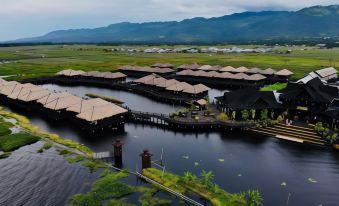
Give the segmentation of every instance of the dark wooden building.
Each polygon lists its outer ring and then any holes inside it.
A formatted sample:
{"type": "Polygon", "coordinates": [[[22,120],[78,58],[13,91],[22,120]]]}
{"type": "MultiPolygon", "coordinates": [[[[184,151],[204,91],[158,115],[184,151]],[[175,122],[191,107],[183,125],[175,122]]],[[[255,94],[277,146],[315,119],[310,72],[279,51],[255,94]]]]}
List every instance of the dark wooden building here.
{"type": "Polygon", "coordinates": [[[270,118],[274,118],[283,111],[283,107],[278,101],[275,93],[266,91],[264,92],[251,87],[240,89],[235,91],[229,92],[225,92],[223,96],[216,97],[218,109],[226,113],[230,117],[234,111],[236,115],[236,119],[241,119],[241,112],[245,110],[250,110],[255,111],[255,119],[260,118],[260,112],[265,109],[268,111],[268,115],[270,118]]]}

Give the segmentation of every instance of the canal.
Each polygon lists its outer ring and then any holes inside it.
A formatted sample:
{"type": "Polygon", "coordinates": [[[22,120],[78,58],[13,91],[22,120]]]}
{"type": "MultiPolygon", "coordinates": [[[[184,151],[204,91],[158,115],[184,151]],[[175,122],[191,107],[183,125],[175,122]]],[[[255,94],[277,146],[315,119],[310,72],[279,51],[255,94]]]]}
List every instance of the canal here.
{"type": "MultiPolygon", "coordinates": [[[[79,132],[66,122],[61,122],[57,124],[48,121],[43,117],[36,115],[27,115],[31,122],[49,132],[58,134],[63,137],[75,140],[84,144],[97,152],[113,150],[111,145],[117,137],[124,141],[123,156],[124,166],[134,170],[141,167],[141,163],[139,155],[146,147],[154,154],[153,159],[160,159],[162,148],[164,152],[163,160],[167,170],[181,175],[184,171],[191,171],[197,175],[203,170],[212,170],[215,175],[215,182],[228,192],[238,192],[250,189],[258,189],[262,192],[265,205],[283,206],[288,205],[292,206],[309,205],[336,205],[339,201],[339,192],[337,188],[339,184],[339,154],[325,149],[288,142],[272,138],[267,138],[257,135],[242,133],[219,133],[215,132],[203,133],[180,133],[149,126],[130,124],[125,124],[125,132],[120,134],[83,134],[79,132]]],[[[112,96],[126,102],[126,106],[136,110],[166,113],[173,111],[177,107],[155,102],[144,97],[126,92],[114,91],[106,89],[85,87],[67,87],[48,84],[43,86],[51,90],[67,91],[82,96],[87,93],[94,93],[112,96]]],[[[214,95],[218,95],[219,91],[213,91],[214,95]]]]}

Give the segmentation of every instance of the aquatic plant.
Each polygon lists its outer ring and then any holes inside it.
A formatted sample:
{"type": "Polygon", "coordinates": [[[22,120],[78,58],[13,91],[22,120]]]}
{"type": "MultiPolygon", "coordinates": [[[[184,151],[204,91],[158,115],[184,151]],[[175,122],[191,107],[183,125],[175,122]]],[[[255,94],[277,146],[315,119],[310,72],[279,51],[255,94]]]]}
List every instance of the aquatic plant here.
{"type": "Polygon", "coordinates": [[[41,148],[37,150],[38,153],[42,153],[46,150],[50,149],[53,145],[52,143],[48,142],[44,143],[44,144],[41,148]]]}
{"type": "Polygon", "coordinates": [[[263,199],[260,192],[257,190],[248,190],[248,191],[241,193],[245,198],[248,204],[248,206],[258,206],[262,205],[263,199]]]}
{"type": "Polygon", "coordinates": [[[139,201],[141,204],[141,206],[150,206],[165,205],[169,205],[173,202],[170,200],[165,199],[161,199],[153,195],[160,190],[155,187],[148,188],[144,187],[136,187],[137,191],[140,192],[144,193],[144,194],[140,196],[139,201]]]}
{"type": "Polygon", "coordinates": [[[90,160],[88,159],[84,161],[82,165],[88,168],[91,173],[93,173],[97,171],[101,168],[108,168],[108,165],[105,163],[101,161],[97,160],[90,160]]]}
{"type": "Polygon", "coordinates": [[[75,163],[80,162],[86,159],[84,158],[86,157],[79,155],[75,156],[77,157],[71,157],[67,158],[67,161],[72,164],[75,163]]]}
{"type": "Polygon", "coordinates": [[[214,176],[214,175],[212,171],[208,171],[208,172],[204,170],[202,170],[201,175],[202,179],[201,181],[204,186],[209,187],[213,185],[212,180],[213,182],[214,176]]]}

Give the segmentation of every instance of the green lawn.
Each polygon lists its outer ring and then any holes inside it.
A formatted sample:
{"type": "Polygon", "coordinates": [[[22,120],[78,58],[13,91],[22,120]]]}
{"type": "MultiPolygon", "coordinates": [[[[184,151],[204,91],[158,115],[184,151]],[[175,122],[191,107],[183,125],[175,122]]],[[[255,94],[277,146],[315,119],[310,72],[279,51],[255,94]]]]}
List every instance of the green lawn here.
{"type": "Polygon", "coordinates": [[[135,53],[131,54],[118,52],[106,52],[102,49],[109,48],[114,48],[109,46],[81,45],[64,46],[58,45],[49,45],[47,46],[0,47],[0,60],[11,59],[16,62],[5,64],[0,64],[0,75],[7,75],[20,74],[24,76],[15,77],[15,79],[20,79],[30,77],[54,75],[57,72],[64,69],[72,69],[109,71],[113,70],[122,65],[131,64],[144,66],[159,62],[168,62],[177,65],[195,62],[202,64],[240,66],[279,69],[287,68],[295,72],[294,78],[302,77],[307,72],[317,69],[330,66],[339,65],[339,48],[331,49],[321,49],[301,50],[301,47],[292,47],[293,51],[291,54],[277,53],[281,50],[286,50],[286,48],[277,49],[275,53],[259,54],[165,54],[155,54],[135,53]]]}

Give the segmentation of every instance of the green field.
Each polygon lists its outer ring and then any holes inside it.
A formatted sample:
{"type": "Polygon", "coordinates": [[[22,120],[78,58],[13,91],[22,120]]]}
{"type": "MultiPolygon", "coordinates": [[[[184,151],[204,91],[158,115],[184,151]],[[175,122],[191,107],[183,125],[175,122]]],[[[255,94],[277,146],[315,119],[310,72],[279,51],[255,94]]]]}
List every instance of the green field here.
{"type": "Polygon", "coordinates": [[[11,79],[19,79],[40,76],[50,76],[61,70],[66,69],[96,70],[105,71],[113,70],[122,65],[131,64],[144,66],[159,62],[168,62],[177,65],[196,62],[202,64],[232,66],[236,67],[240,66],[266,68],[281,69],[285,68],[289,69],[295,73],[294,79],[301,77],[306,73],[313,70],[325,67],[339,65],[339,48],[331,49],[320,49],[308,47],[277,47],[273,53],[259,54],[189,54],[185,53],[177,54],[156,54],[111,52],[105,52],[104,48],[115,48],[111,46],[78,45],[50,45],[46,46],[31,46],[9,47],[0,47],[0,61],[5,60],[11,60],[11,63],[0,63],[0,76],[5,75],[20,75],[11,79]],[[289,54],[280,51],[285,51],[288,49],[294,50],[289,54]]]}

